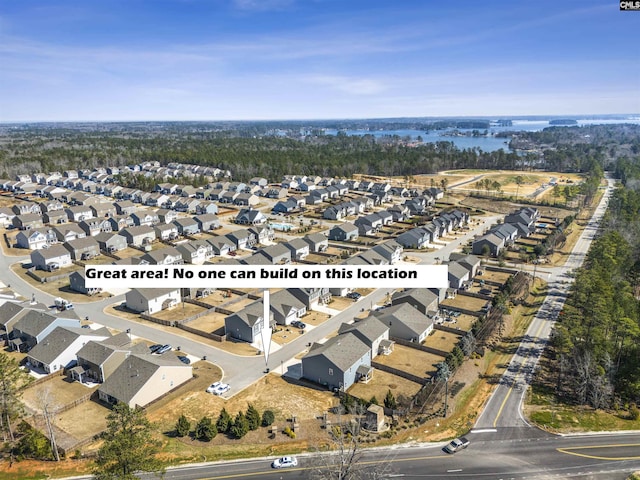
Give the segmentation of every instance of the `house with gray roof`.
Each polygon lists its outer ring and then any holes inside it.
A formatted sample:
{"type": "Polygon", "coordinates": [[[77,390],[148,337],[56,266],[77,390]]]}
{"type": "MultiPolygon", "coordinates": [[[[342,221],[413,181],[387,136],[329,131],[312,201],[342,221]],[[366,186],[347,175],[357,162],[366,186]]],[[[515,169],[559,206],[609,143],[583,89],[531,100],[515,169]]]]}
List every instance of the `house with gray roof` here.
{"type": "MultiPolygon", "coordinates": [[[[258,300],[246,306],[241,310],[225,317],[225,334],[238,340],[253,343],[260,337],[260,333],[264,327],[264,306],[262,300],[258,300]]],[[[271,327],[275,326],[275,322],[273,312],[269,311],[269,321],[271,327]]]]}
{"type": "Polygon", "coordinates": [[[428,247],[431,242],[431,238],[427,231],[422,228],[418,227],[407,231],[403,233],[396,237],[396,242],[406,248],[419,249],[428,247]]]}
{"type": "Polygon", "coordinates": [[[132,345],[128,334],[124,332],[118,334],[101,341],[89,340],[77,353],[77,366],[70,369],[69,375],[72,380],[76,380],[82,383],[103,383],[128,356],[133,353],[146,354],[150,352],[144,343],[140,343],[132,345]]]}
{"type": "Polygon", "coordinates": [[[68,367],[72,362],[76,360],[76,354],[84,344],[91,340],[100,341],[112,337],[107,328],[102,328],[98,330],[94,330],[75,327],[64,327],[58,326],[28,352],[27,359],[27,365],[32,369],[49,374],[68,367]]]}
{"type": "Polygon", "coordinates": [[[267,218],[261,211],[250,208],[246,209],[241,209],[237,216],[235,218],[234,222],[238,224],[247,225],[261,225],[267,222],[267,218]]]}
{"type": "Polygon", "coordinates": [[[183,364],[171,351],[161,355],[135,353],[128,356],[106,379],[98,389],[99,400],[112,405],[121,402],[132,408],[145,406],[166,394],[170,391],[188,381],[193,377],[192,366],[183,364]]]}
{"type": "Polygon", "coordinates": [[[417,343],[422,343],[434,329],[434,324],[432,318],[421,312],[408,303],[401,303],[375,312],[372,315],[389,328],[389,334],[391,339],[396,338],[417,343]]]}
{"type": "Polygon", "coordinates": [[[17,215],[12,218],[12,223],[15,228],[22,230],[28,230],[32,229],[41,228],[45,225],[41,214],[28,213],[28,214],[17,215]]]}
{"type": "Polygon", "coordinates": [[[90,288],[86,288],[86,276],[84,270],[81,270],[72,272],[69,276],[70,289],[76,292],[91,296],[100,293],[103,289],[98,287],[90,288]]]}
{"type": "Polygon", "coordinates": [[[150,251],[141,256],[141,263],[145,263],[151,265],[180,265],[184,263],[182,254],[178,248],[171,246],[167,246],[159,249],[150,251]]]}
{"type": "Polygon", "coordinates": [[[287,290],[283,289],[271,294],[269,304],[274,319],[277,324],[286,326],[290,325],[292,321],[298,320],[306,314],[307,310],[305,305],[287,290]]]}
{"type": "Polygon", "coordinates": [[[353,333],[349,332],[329,339],[323,344],[313,344],[308,352],[302,359],[302,367],[303,377],[308,380],[324,386],[331,390],[338,389],[345,392],[364,375],[371,371],[371,348],[353,333]]]}
{"type": "Polygon", "coordinates": [[[389,339],[389,327],[375,317],[370,316],[365,319],[349,323],[344,323],[339,327],[338,334],[341,335],[348,333],[353,333],[371,349],[371,359],[375,358],[378,354],[386,351],[389,339]]]}
{"type": "Polygon", "coordinates": [[[320,233],[315,233],[313,234],[309,234],[302,238],[309,246],[309,251],[313,253],[325,252],[328,247],[328,240],[327,236],[320,233]]]}
{"type": "Polygon", "coordinates": [[[9,345],[11,349],[23,352],[27,352],[41,341],[51,332],[57,327],[81,327],[79,318],[67,318],[59,316],[55,316],[43,311],[29,309],[22,317],[15,322],[12,329],[9,333],[9,345]]]}
{"type": "Polygon", "coordinates": [[[123,236],[126,240],[128,245],[137,246],[142,246],[150,244],[156,239],[156,234],[153,228],[148,226],[136,226],[123,229],[118,234],[123,236]]]}
{"type": "Polygon", "coordinates": [[[13,329],[13,325],[24,315],[29,311],[37,310],[44,312],[49,309],[46,305],[40,304],[33,305],[28,302],[20,302],[22,303],[8,301],[0,305],[0,335],[5,342],[8,342],[8,335],[13,329]]]}
{"type": "Polygon", "coordinates": [[[57,243],[57,238],[54,231],[46,227],[28,230],[21,230],[16,236],[16,245],[20,248],[34,250],[42,248],[46,248],[50,245],[57,243]]]}
{"type": "Polygon", "coordinates": [[[402,259],[403,247],[399,243],[394,240],[389,240],[375,246],[370,250],[372,250],[380,255],[387,260],[389,264],[394,264],[398,262],[402,259]]]}
{"type": "Polygon", "coordinates": [[[314,288],[295,288],[289,289],[289,292],[293,294],[297,298],[304,303],[308,310],[311,310],[319,304],[327,304],[331,299],[331,295],[328,287],[318,287],[314,288]]]}
{"type": "Polygon", "coordinates": [[[72,259],[81,261],[88,260],[100,255],[100,250],[98,242],[92,237],[85,237],[65,242],[63,246],[70,252],[72,259]]]}
{"type": "Polygon", "coordinates": [[[463,288],[465,283],[469,282],[470,278],[470,271],[462,265],[455,261],[453,262],[448,262],[448,276],[449,286],[455,289],[459,289],[463,288]]]}
{"type": "Polygon", "coordinates": [[[182,301],[179,288],[133,288],[125,294],[125,304],[127,308],[136,312],[145,312],[151,315],[157,312],[176,306],[182,301]]]}
{"type": "Polygon", "coordinates": [[[358,227],[351,223],[346,223],[334,226],[330,231],[328,238],[329,240],[340,241],[350,241],[354,240],[358,238],[359,232],[358,227]]]}
{"type": "Polygon", "coordinates": [[[505,247],[505,239],[492,233],[489,233],[476,239],[472,243],[472,253],[475,255],[485,255],[498,256],[505,247]]]}
{"type": "Polygon", "coordinates": [[[114,203],[115,208],[118,215],[130,215],[136,212],[140,207],[129,200],[123,200],[114,203]]]}
{"type": "Polygon", "coordinates": [[[204,240],[211,245],[214,255],[222,256],[236,250],[236,244],[231,240],[225,236],[215,236],[204,240]]]}
{"type": "Polygon", "coordinates": [[[254,234],[257,241],[257,243],[264,244],[274,239],[274,233],[273,229],[268,226],[254,226],[248,228],[248,231],[254,234]]]}
{"type": "Polygon", "coordinates": [[[288,247],[281,243],[276,244],[265,247],[258,252],[267,258],[273,265],[286,264],[291,262],[292,258],[292,251],[288,247]]]}
{"type": "Polygon", "coordinates": [[[216,214],[210,213],[205,214],[197,215],[193,217],[199,227],[200,231],[204,232],[216,229],[220,227],[220,223],[218,218],[216,214]]]}
{"type": "Polygon", "coordinates": [[[149,226],[151,227],[161,222],[160,221],[158,216],[156,213],[149,210],[142,210],[142,209],[128,215],[133,221],[135,226],[149,226]]]}
{"type": "Polygon", "coordinates": [[[255,253],[251,255],[246,257],[245,257],[240,260],[241,264],[257,266],[262,265],[273,265],[271,261],[265,256],[259,253],[255,253]]]}
{"type": "Polygon", "coordinates": [[[185,217],[187,218],[178,218],[172,222],[177,226],[178,232],[182,235],[194,235],[200,232],[200,228],[197,222],[192,218],[185,217]]]}
{"type": "Polygon", "coordinates": [[[424,288],[412,288],[397,292],[392,295],[392,305],[398,305],[403,303],[407,303],[421,312],[426,315],[430,312],[438,312],[439,300],[437,295],[428,289],[424,288]]]}
{"type": "Polygon", "coordinates": [[[247,229],[242,229],[233,231],[225,235],[226,238],[233,243],[236,249],[248,249],[253,247],[257,242],[256,235],[247,229]]]}
{"type": "Polygon", "coordinates": [[[308,256],[310,252],[309,244],[301,238],[296,238],[284,243],[284,246],[291,251],[291,256],[292,260],[298,261],[302,260],[308,256]]]}
{"type": "Polygon", "coordinates": [[[38,270],[51,271],[66,267],[72,265],[72,260],[71,253],[61,245],[55,244],[46,249],[42,249],[33,251],[30,256],[32,265],[38,270]]]}
{"type": "Polygon", "coordinates": [[[203,241],[198,242],[192,241],[194,242],[184,242],[176,246],[176,250],[182,255],[183,262],[191,264],[202,264],[213,255],[213,250],[210,245],[203,241]]]}
{"type": "Polygon", "coordinates": [[[61,225],[53,227],[53,230],[59,242],[65,242],[73,240],[80,238],[85,238],[87,235],[77,224],[71,223],[69,224],[61,225]]]}
{"type": "Polygon", "coordinates": [[[94,217],[93,213],[89,205],[78,205],[66,208],[65,211],[67,214],[69,221],[78,222],[89,219],[94,217]]]}
{"type": "Polygon", "coordinates": [[[42,215],[44,223],[51,225],[56,225],[63,224],[68,222],[68,218],[64,210],[57,210],[46,212],[42,215]]]}
{"type": "Polygon", "coordinates": [[[12,223],[13,218],[16,216],[15,214],[10,208],[6,207],[0,207],[0,226],[6,228],[13,224],[12,223]]]}
{"type": "Polygon", "coordinates": [[[103,232],[93,237],[98,243],[100,250],[105,252],[114,253],[123,250],[127,248],[127,243],[126,239],[122,236],[116,233],[103,232]]]}

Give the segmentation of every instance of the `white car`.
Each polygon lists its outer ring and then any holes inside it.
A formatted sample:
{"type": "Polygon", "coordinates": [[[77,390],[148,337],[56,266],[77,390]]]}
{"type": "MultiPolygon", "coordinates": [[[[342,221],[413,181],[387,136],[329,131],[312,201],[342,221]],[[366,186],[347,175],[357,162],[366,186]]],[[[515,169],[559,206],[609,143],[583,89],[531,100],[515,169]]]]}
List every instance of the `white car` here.
{"type": "Polygon", "coordinates": [[[230,385],[224,383],[220,383],[213,391],[212,393],[215,395],[221,395],[229,391],[230,389],[230,385]]]}
{"type": "Polygon", "coordinates": [[[208,393],[214,393],[215,390],[220,386],[222,382],[216,382],[212,384],[206,389],[207,394],[208,393]]]}
{"type": "Polygon", "coordinates": [[[286,456],[288,457],[282,457],[277,459],[272,462],[272,468],[277,468],[277,469],[281,468],[296,467],[298,464],[296,457],[292,457],[286,456]]]}

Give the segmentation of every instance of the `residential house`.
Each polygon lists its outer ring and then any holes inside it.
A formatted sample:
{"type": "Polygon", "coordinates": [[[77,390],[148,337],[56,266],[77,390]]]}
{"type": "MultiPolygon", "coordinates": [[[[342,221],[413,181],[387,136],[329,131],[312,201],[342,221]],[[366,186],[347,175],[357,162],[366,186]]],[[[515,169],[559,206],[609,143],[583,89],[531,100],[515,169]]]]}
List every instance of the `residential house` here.
{"type": "Polygon", "coordinates": [[[153,229],[156,235],[156,238],[161,239],[159,240],[169,241],[177,239],[179,235],[178,228],[174,223],[167,224],[161,223],[154,226],[153,229]]]}
{"type": "Polygon", "coordinates": [[[177,214],[174,210],[164,209],[159,209],[155,212],[158,218],[160,224],[170,224],[178,218],[177,214]]]}
{"type": "Polygon", "coordinates": [[[72,240],[63,243],[63,246],[70,252],[72,259],[77,261],[82,260],[88,260],[100,255],[100,248],[98,242],[92,237],[85,237],[72,240]]]}
{"type": "Polygon", "coordinates": [[[40,215],[44,212],[42,212],[40,204],[33,202],[21,202],[10,207],[15,215],[20,215],[35,214],[40,215]]]}
{"type": "Polygon", "coordinates": [[[258,205],[260,202],[260,198],[256,195],[252,193],[240,193],[234,198],[233,203],[239,206],[247,206],[252,207],[258,205]]]}
{"type": "Polygon", "coordinates": [[[27,249],[34,250],[42,248],[46,248],[50,245],[58,242],[54,231],[45,227],[32,230],[21,230],[16,236],[16,243],[17,247],[27,249]]]}
{"type": "Polygon", "coordinates": [[[25,314],[30,311],[36,310],[44,312],[48,311],[48,306],[42,304],[34,305],[28,302],[17,302],[7,301],[0,305],[0,337],[8,346],[8,341],[9,333],[12,332],[14,324],[25,314]]]}
{"type": "Polygon", "coordinates": [[[134,223],[130,216],[117,216],[115,217],[111,217],[106,220],[111,224],[112,231],[118,232],[126,228],[133,227],[134,223]]]}
{"type": "Polygon", "coordinates": [[[277,324],[286,326],[290,325],[292,321],[298,320],[306,314],[307,310],[305,305],[287,290],[283,289],[276,292],[270,296],[269,305],[274,319],[277,324]]]}
{"type": "Polygon", "coordinates": [[[273,265],[286,264],[291,262],[292,256],[292,252],[288,247],[281,243],[276,244],[265,247],[259,251],[259,254],[265,256],[273,265]]]}
{"type": "Polygon", "coordinates": [[[178,228],[178,232],[183,236],[190,235],[194,235],[200,232],[200,228],[198,222],[192,218],[184,217],[186,218],[178,218],[172,222],[178,228]]]}
{"type": "Polygon", "coordinates": [[[180,265],[184,263],[182,254],[176,247],[169,246],[151,251],[146,253],[140,257],[141,263],[152,265],[180,265]]]}
{"type": "Polygon", "coordinates": [[[100,293],[103,289],[98,287],[90,288],[86,288],[86,276],[84,270],[80,270],[73,272],[69,275],[70,289],[76,292],[84,294],[90,296],[100,293]]]}
{"type": "Polygon", "coordinates": [[[426,315],[430,313],[438,312],[439,302],[438,296],[428,289],[424,288],[412,288],[392,294],[392,305],[398,305],[403,303],[407,303],[422,313],[426,315]]]}
{"type": "Polygon", "coordinates": [[[371,349],[353,333],[347,333],[329,339],[323,344],[313,344],[308,352],[302,359],[302,367],[303,377],[308,380],[324,386],[331,390],[339,390],[345,392],[363,376],[368,375],[371,369],[371,349]]]}
{"type": "Polygon", "coordinates": [[[46,200],[48,201],[43,201],[39,203],[40,209],[41,212],[28,212],[31,213],[43,213],[59,211],[64,211],[64,205],[60,201],[54,200],[46,200]]]}
{"type": "Polygon", "coordinates": [[[339,327],[338,334],[343,335],[351,332],[370,348],[372,360],[387,347],[389,339],[389,326],[382,322],[377,318],[372,315],[363,320],[357,321],[350,324],[344,323],[339,327]]]}
{"type": "Polygon", "coordinates": [[[136,212],[140,207],[129,200],[123,200],[114,203],[115,208],[118,215],[130,215],[136,212]]]}
{"type": "Polygon", "coordinates": [[[387,260],[389,264],[394,264],[398,262],[402,259],[402,255],[403,249],[402,245],[394,240],[389,240],[385,242],[375,246],[370,250],[372,250],[380,255],[387,260]]]}
{"type": "Polygon", "coordinates": [[[109,232],[103,232],[93,237],[98,243],[100,250],[105,252],[112,253],[123,250],[127,248],[127,243],[126,239],[122,236],[115,233],[109,232]]]}
{"type": "Polygon", "coordinates": [[[327,236],[319,233],[305,235],[303,239],[309,246],[310,252],[317,253],[325,252],[328,247],[328,240],[327,236]]]}
{"type": "Polygon", "coordinates": [[[419,344],[425,341],[434,328],[434,324],[433,319],[408,303],[401,303],[372,313],[372,316],[380,321],[389,328],[389,335],[391,339],[400,339],[417,343],[419,344]]]}
{"type": "Polygon", "coordinates": [[[53,330],[41,341],[31,348],[27,356],[27,364],[30,368],[49,374],[68,367],[76,360],[76,354],[84,344],[91,340],[96,341],[105,340],[111,336],[107,328],[102,328],[98,330],[94,330],[75,327],[66,327],[58,326],[53,330]]]}
{"type": "Polygon", "coordinates": [[[0,207],[0,227],[6,228],[13,224],[12,221],[15,216],[16,216],[12,209],[7,207],[0,207]]]}
{"type": "Polygon", "coordinates": [[[220,256],[228,254],[228,253],[236,250],[236,244],[230,239],[225,236],[217,236],[204,240],[211,245],[214,254],[220,256]]]}
{"type": "Polygon", "coordinates": [[[203,201],[196,206],[196,215],[210,214],[214,214],[213,215],[217,214],[219,209],[217,204],[211,201],[203,201]]]}
{"type": "Polygon", "coordinates": [[[183,364],[174,354],[168,353],[162,355],[140,354],[135,353],[128,356],[106,379],[98,389],[99,400],[109,404],[124,403],[131,408],[143,407],[166,394],[170,391],[190,380],[193,376],[192,366],[183,364]]]}
{"type": "Polygon", "coordinates": [[[180,199],[173,204],[173,209],[178,212],[188,213],[193,214],[195,213],[198,206],[201,202],[200,200],[193,198],[186,197],[180,199]]]}
{"type": "Polygon", "coordinates": [[[268,182],[266,178],[260,177],[254,177],[249,180],[249,184],[252,185],[256,185],[262,187],[267,186],[268,182]]]}
{"type": "Polygon", "coordinates": [[[41,341],[57,327],[80,327],[80,320],[76,318],[67,318],[60,316],[55,316],[40,310],[33,310],[29,309],[22,317],[15,322],[12,329],[9,333],[9,345],[12,350],[16,350],[22,352],[27,352],[41,341]]]}
{"type": "Polygon", "coordinates": [[[146,226],[136,226],[125,228],[118,233],[126,238],[128,245],[137,246],[142,246],[151,244],[156,238],[156,234],[153,228],[146,226]]]}
{"type": "Polygon", "coordinates": [[[72,265],[72,259],[69,251],[61,245],[55,244],[46,249],[41,249],[33,251],[30,256],[32,265],[37,270],[52,271],[72,265]]]}
{"type": "Polygon", "coordinates": [[[251,232],[247,229],[237,230],[230,233],[224,236],[233,243],[236,249],[250,249],[256,244],[257,240],[256,236],[251,232]]]}
{"type": "Polygon", "coordinates": [[[451,253],[449,259],[450,261],[454,261],[458,263],[467,269],[470,273],[470,279],[476,276],[481,265],[481,259],[474,255],[465,254],[457,253],[451,253]]]}
{"type": "Polygon", "coordinates": [[[294,212],[297,208],[297,202],[292,199],[282,200],[277,202],[272,209],[272,213],[289,213],[294,212]]]}
{"type": "Polygon", "coordinates": [[[127,292],[125,303],[127,308],[136,312],[144,312],[150,315],[177,305],[182,301],[179,288],[134,288],[127,292]]]}
{"type": "Polygon", "coordinates": [[[220,227],[220,223],[217,215],[213,214],[200,214],[202,215],[197,215],[193,217],[199,227],[200,231],[204,232],[216,229],[220,227]]]}
{"type": "Polygon", "coordinates": [[[401,234],[396,238],[396,242],[402,246],[406,248],[419,249],[425,248],[429,246],[431,242],[431,237],[425,229],[419,227],[407,231],[401,234]]]}
{"type": "Polygon", "coordinates": [[[69,221],[78,222],[83,220],[90,219],[94,217],[93,212],[89,206],[83,205],[79,205],[66,208],[65,211],[67,214],[69,221]]]}
{"type": "Polygon", "coordinates": [[[158,215],[154,212],[147,210],[139,210],[129,215],[133,221],[135,226],[147,226],[152,227],[160,222],[158,215]]]}
{"type": "MultiPolygon", "coordinates": [[[[258,300],[246,306],[242,310],[225,317],[225,329],[226,335],[241,341],[252,343],[259,339],[264,326],[264,306],[262,301],[258,300]]],[[[269,313],[269,325],[273,327],[275,323],[272,310],[269,313]]]]}
{"type": "Polygon", "coordinates": [[[57,225],[65,223],[68,221],[67,213],[63,210],[59,210],[57,211],[53,211],[47,212],[43,214],[43,222],[50,225],[57,225]]]}
{"type": "Polygon", "coordinates": [[[241,209],[237,216],[235,218],[235,223],[245,225],[261,225],[267,223],[267,217],[260,211],[249,208],[247,209],[241,209]]]}
{"type": "Polygon", "coordinates": [[[210,245],[208,249],[204,240],[199,242],[185,242],[176,246],[176,250],[180,253],[184,262],[191,264],[202,264],[211,257],[212,250],[210,245]]]}
{"type": "Polygon", "coordinates": [[[492,233],[489,233],[476,239],[472,243],[472,253],[476,255],[486,256],[484,255],[498,256],[505,247],[505,239],[492,233]]]}
{"type": "Polygon", "coordinates": [[[331,299],[331,295],[327,287],[320,287],[316,288],[294,288],[288,290],[297,298],[304,303],[308,310],[310,310],[320,304],[327,304],[331,299]]]}
{"type": "Polygon", "coordinates": [[[352,241],[358,238],[358,227],[351,223],[345,223],[335,226],[330,230],[328,238],[329,240],[340,241],[352,241]]]}
{"type": "Polygon", "coordinates": [[[131,344],[131,340],[129,334],[123,332],[100,341],[89,340],[77,353],[77,366],[70,369],[69,374],[72,380],[76,380],[82,383],[103,383],[127,357],[133,353],[147,354],[149,351],[145,343],[131,344]]]}
{"type": "Polygon", "coordinates": [[[13,226],[21,230],[30,230],[38,228],[43,228],[44,224],[42,215],[38,214],[31,214],[27,214],[17,215],[13,217],[12,222],[13,226]]]}
{"type": "Polygon", "coordinates": [[[302,260],[308,256],[310,251],[309,244],[301,238],[296,238],[282,244],[291,251],[291,259],[297,261],[302,260]]]}
{"type": "Polygon", "coordinates": [[[107,218],[101,217],[103,218],[94,218],[82,221],[78,223],[78,226],[85,232],[86,236],[95,236],[100,233],[105,232],[109,233],[113,230],[111,222],[107,218]]]}
{"type": "Polygon", "coordinates": [[[448,262],[448,279],[450,288],[459,289],[463,288],[464,284],[470,281],[469,273],[470,274],[469,270],[457,262],[448,262]]]}
{"type": "Polygon", "coordinates": [[[53,227],[53,230],[59,242],[64,242],[81,238],[86,238],[86,233],[76,224],[66,224],[59,226],[53,227]]]}
{"type": "Polygon", "coordinates": [[[257,242],[264,245],[268,242],[272,241],[274,238],[274,231],[268,226],[255,226],[247,228],[249,232],[255,235],[257,242]]]}
{"type": "Polygon", "coordinates": [[[90,208],[95,218],[101,218],[115,216],[117,212],[116,211],[115,206],[111,203],[104,202],[90,205],[90,208]]]}

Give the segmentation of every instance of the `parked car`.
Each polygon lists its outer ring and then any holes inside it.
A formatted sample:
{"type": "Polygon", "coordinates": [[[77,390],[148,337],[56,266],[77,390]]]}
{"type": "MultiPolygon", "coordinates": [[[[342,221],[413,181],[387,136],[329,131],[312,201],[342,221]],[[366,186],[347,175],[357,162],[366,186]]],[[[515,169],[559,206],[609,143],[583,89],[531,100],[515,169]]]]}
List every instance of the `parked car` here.
{"type": "Polygon", "coordinates": [[[221,383],[211,392],[215,395],[221,395],[229,391],[231,386],[225,383],[221,383]]]}
{"type": "Polygon", "coordinates": [[[291,321],[291,326],[301,329],[305,329],[306,328],[306,324],[300,321],[295,320],[297,321],[291,321]]]}
{"type": "Polygon", "coordinates": [[[356,301],[362,297],[362,296],[360,293],[356,292],[350,292],[345,296],[348,298],[350,298],[356,301]]]}
{"type": "Polygon", "coordinates": [[[222,382],[216,382],[212,384],[206,389],[207,394],[208,393],[214,393],[215,390],[220,386],[222,382]]]}
{"type": "Polygon", "coordinates": [[[154,344],[149,347],[150,352],[152,353],[156,353],[159,349],[163,347],[163,345],[159,344],[154,344]]]}
{"type": "Polygon", "coordinates": [[[277,459],[272,462],[272,468],[277,468],[277,469],[281,468],[296,467],[298,464],[296,457],[295,457],[285,456],[287,457],[282,457],[277,459]]]}
{"type": "Polygon", "coordinates": [[[457,438],[453,440],[448,444],[444,448],[445,452],[453,454],[460,450],[464,449],[468,447],[470,443],[468,439],[464,437],[460,437],[462,438],[457,438]]]}
{"type": "Polygon", "coordinates": [[[158,354],[162,354],[167,352],[171,350],[172,348],[172,346],[168,344],[164,344],[166,345],[162,345],[159,349],[157,349],[155,353],[158,354]]]}
{"type": "Polygon", "coordinates": [[[187,365],[188,365],[192,362],[191,361],[188,357],[184,356],[178,356],[177,358],[183,363],[187,365]]]}

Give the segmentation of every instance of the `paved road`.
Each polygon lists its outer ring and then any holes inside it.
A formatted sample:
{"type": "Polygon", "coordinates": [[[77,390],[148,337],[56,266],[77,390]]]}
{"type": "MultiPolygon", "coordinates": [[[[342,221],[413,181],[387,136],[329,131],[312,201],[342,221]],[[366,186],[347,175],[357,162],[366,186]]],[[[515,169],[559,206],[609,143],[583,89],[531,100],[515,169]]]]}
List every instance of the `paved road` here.
{"type": "Polygon", "coordinates": [[[609,185],[592,217],[563,266],[554,268],[537,269],[538,273],[547,275],[549,291],[541,307],[531,323],[507,370],[503,375],[475,425],[475,429],[522,426],[528,426],[521,413],[521,405],[535,369],[547,343],[555,321],[564,304],[572,278],[568,274],[582,265],[591,243],[596,236],[599,224],[606,210],[609,198],[613,191],[614,180],[608,179],[609,185]]]}
{"type": "MultiPolygon", "coordinates": [[[[360,467],[372,467],[381,475],[375,478],[438,479],[479,480],[518,479],[561,479],[622,480],[632,471],[640,469],[640,433],[608,435],[591,435],[564,437],[549,435],[531,438],[513,438],[509,440],[502,440],[490,434],[471,434],[467,437],[472,441],[468,448],[453,455],[442,452],[443,443],[416,445],[403,445],[365,450],[359,462],[360,467]]],[[[274,470],[269,467],[273,457],[230,462],[196,464],[169,469],[164,477],[168,480],[189,480],[242,478],[247,479],[307,479],[314,470],[325,463],[316,455],[300,455],[298,467],[287,470],[274,470]]],[[[151,479],[156,477],[148,475],[144,479],[151,479]]]]}

